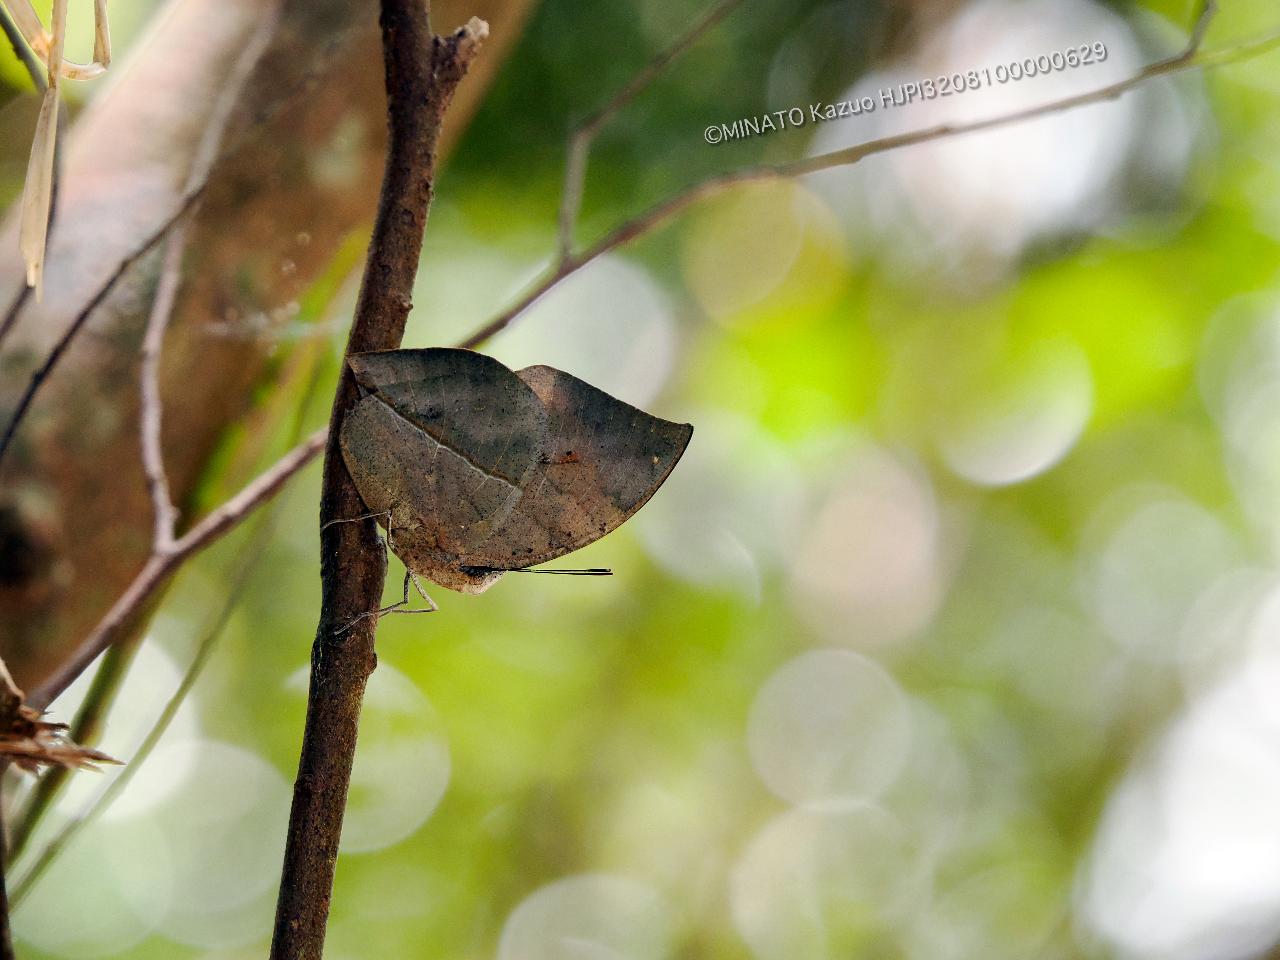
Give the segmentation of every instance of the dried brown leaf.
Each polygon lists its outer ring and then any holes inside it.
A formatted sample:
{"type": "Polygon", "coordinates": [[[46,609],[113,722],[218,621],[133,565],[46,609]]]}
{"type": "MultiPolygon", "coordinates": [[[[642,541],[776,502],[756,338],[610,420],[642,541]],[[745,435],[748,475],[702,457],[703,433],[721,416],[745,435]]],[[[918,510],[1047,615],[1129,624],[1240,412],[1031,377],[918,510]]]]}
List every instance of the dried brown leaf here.
{"type": "Polygon", "coordinates": [[[67,724],[46,721],[42,712],[26,705],[24,694],[14,683],[4,662],[0,659],[0,761],[6,760],[27,771],[35,773],[45,767],[58,766],[70,769],[95,769],[95,764],[116,764],[120,762],[100,751],[79,745],[69,738],[67,724]]]}

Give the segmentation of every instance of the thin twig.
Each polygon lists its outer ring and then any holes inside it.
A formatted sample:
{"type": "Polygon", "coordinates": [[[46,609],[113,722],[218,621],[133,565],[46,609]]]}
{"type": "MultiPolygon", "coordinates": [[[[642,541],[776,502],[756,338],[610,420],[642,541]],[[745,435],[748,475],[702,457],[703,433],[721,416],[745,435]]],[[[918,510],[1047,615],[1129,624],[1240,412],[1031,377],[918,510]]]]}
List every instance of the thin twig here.
{"type": "Polygon", "coordinates": [[[207,180],[183,196],[176,210],[159,225],[138,247],[125,256],[77,315],[55,344],[43,363],[33,374],[0,438],[0,463],[10,447],[17,429],[27,413],[36,395],[73,341],[99,306],[104,302],[124,275],[140,260],[152,251],[182,217],[191,210],[203,195],[208,182],[207,180]]]}
{"type": "Polygon", "coordinates": [[[1199,12],[1193,25],[1188,44],[1183,52],[1183,56],[1189,59],[1199,51],[1210,26],[1218,11],[1217,0],[1201,0],[1199,12]]]}
{"type": "Polygon", "coordinates": [[[111,644],[184,562],[234,528],[256,509],[276,495],[288,481],[324,448],[328,430],[324,427],[284,456],[229,500],[209,514],[174,543],[168,552],[151,557],[127,589],[71,656],[31,694],[27,702],[39,708],[46,707],[60,693],[111,644]]]}
{"type": "Polygon", "coordinates": [[[652,60],[611,99],[582,122],[572,135],[569,142],[559,218],[558,241],[559,258],[562,262],[571,256],[574,230],[580,210],[591,145],[603,126],[643,92],[679,57],[741,5],[742,0],[722,0],[714,5],[684,34],[652,60]]]}
{"type": "Polygon", "coordinates": [[[164,553],[171,549],[176,537],[177,511],[173,503],[164,463],[162,436],[162,402],[160,390],[160,363],[163,344],[180,284],[182,264],[190,218],[175,227],[167,242],[165,254],[141,349],[140,376],[141,407],[140,412],[141,459],[153,507],[153,551],[164,553]]]}
{"type": "Polygon", "coordinates": [[[0,2],[0,30],[7,38],[17,59],[23,64],[37,91],[42,94],[47,87],[47,74],[46,67],[26,42],[17,24],[3,4],[0,2]]]}
{"type": "Polygon", "coordinates": [[[1209,69],[1253,59],[1280,47],[1280,32],[1256,37],[1249,41],[1218,50],[1205,52],[1196,57],[1196,65],[1204,69],[1209,69]]]}
{"type": "MultiPolygon", "coordinates": [[[[30,77],[37,93],[43,94],[48,85],[47,69],[27,43],[20,30],[4,5],[0,2],[0,27],[13,49],[15,56],[22,62],[30,77]]],[[[19,288],[0,322],[0,345],[5,340],[15,325],[22,311],[33,293],[33,288],[24,283],[19,288]]],[[[58,136],[55,140],[54,170],[48,228],[51,233],[57,203],[61,167],[63,131],[65,124],[65,114],[60,112],[58,120],[59,126],[58,136]]]]}
{"type": "Polygon", "coordinates": [[[1113,100],[1155,78],[1191,69],[1214,67],[1263,54],[1280,44],[1280,33],[1274,33],[1218,51],[1201,53],[1201,44],[1216,10],[1215,0],[1209,0],[1202,7],[1186,47],[1177,54],[1152,63],[1129,78],[1076,95],[971,122],[943,124],[873,140],[847,148],[789,162],[760,165],[716,175],[671,196],[618,227],[587,248],[559,258],[510,305],[457,345],[471,349],[497,334],[562,281],[600,257],[658,229],[695,204],[742,184],[794,178],[833,168],[853,165],[870,156],[922,143],[1016,124],[1046,115],[1113,100]]]}
{"type": "MultiPolygon", "coordinates": [[[[376,663],[374,644],[376,617],[363,616],[379,606],[387,566],[374,521],[331,523],[367,512],[345,466],[338,443],[343,418],[358,399],[358,387],[345,363],[334,397],[320,498],[322,603],[313,649],[307,711],[289,824],[271,951],[272,960],[318,960],[322,953],[338,849],[365,684],[376,663]]],[[[346,354],[398,348],[409,312],[433,189],[440,128],[452,97],[489,30],[478,18],[448,37],[433,36],[425,0],[382,0],[380,17],[390,134],[377,214],[346,354]]]]}
{"type": "MultiPolygon", "coordinates": [[[[119,775],[79,816],[68,823],[45,847],[15,886],[11,905],[14,909],[80,831],[108,807],[132,778],[160,740],[197,681],[241,598],[255,575],[281,509],[281,501],[277,500],[248,536],[248,544],[238,555],[229,590],[220,611],[211,621],[179,686],[119,775]]],[[[95,704],[99,712],[116,690],[127,669],[128,660],[140,645],[136,636],[130,643],[115,644],[108,648],[75,722],[77,732],[84,721],[83,715],[95,704]]],[[[297,403],[287,443],[296,447],[304,433],[306,415],[321,381],[321,366],[318,353],[310,362],[311,370],[297,403]]],[[[24,812],[19,825],[26,828],[26,839],[32,836],[42,810],[32,809],[43,796],[46,808],[57,788],[44,789],[47,783],[66,768],[54,767],[41,777],[32,802],[24,812]]],[[[18,861],[21,853],[16,829],[10,851],[11,860],[18,861]]],[[[96,738],[96,731],[87,731],[86,743],[96,738]]]]}
{"type": "MultiPolygon", "coordinates": [[[[78,816],[73,819],[41,850],[39,855],[14,886],[10,906],[16,909],[66,848],[81,832],[107,810],[137,774],[169,728],[178,711],[199,679],[231,617],[257,572],[260,560],[272,534],[274,523],[274,512],[264,516],[250,537],[250,544],[236,561],[236,566],[226,598],[205,630],[184,676],[147,734],[116,777],[78,816]]],[[[17,860],[18,850],[14,848],[13,859],[17,860]]],[[[111,647],[112,652],[123,648],[111,647]]]]}
{"type": "Polygon", "coordinates": [[[33,293],[33,289],[23,282],[19,287],[3,317],[0,321],[0,346],[3,342],[16,324],[23,310],[33,293]]]}
{"type": "MultiPolygon", "coordinates": [[[[7,890],[7,866],[9,858],[4,844],[4,813],[3,804],[0,804],[0,960],[15,960],[10,923],[11,906],[7,890]]],[[[0,764],[0,778],[3,777],[7,764],[0,764]]]]}

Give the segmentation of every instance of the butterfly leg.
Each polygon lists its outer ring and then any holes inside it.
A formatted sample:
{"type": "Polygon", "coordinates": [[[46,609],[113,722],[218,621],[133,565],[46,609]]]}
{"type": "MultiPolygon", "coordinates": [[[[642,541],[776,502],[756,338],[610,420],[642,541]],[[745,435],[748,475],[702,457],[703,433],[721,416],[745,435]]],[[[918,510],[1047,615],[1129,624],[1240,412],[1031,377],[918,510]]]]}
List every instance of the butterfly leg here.
{"type": "MultiPolygon", "coordinates": [[[[436,612],[438,607],[426,592],[416,574],[406,566],[404,579],[402,600],[375,611],[369,611],[356,617],[337,632],[341,636],[365,618],[372,617],[378,618],[389,613],[415,614],[436,612]],[[426,608],[411,610],[402,609],[410,603],[410,587],[411,583],[428,606],[426,608]]],[[[384,553],[388,554],[394,550],[392,539],[392,524],[393,506],[390,510],[373,512],[351,518],[337,518],[329,521],[321,527],[321,532],[331,526],[340,523],[357,522],[372,518],[381,519],[385,518],[387,534],[386,538],[380,538],[384,549],[384,553]]]]}
{"type": "Polygon", "coordinates": [[[434,602],[425,592],[415,574],[407,568],[403,584],[403,595],[401,601],[381,608],[375,611],[369,611],[356,617],[338,631],[338,636],[346,633],[363,620],[371,617],[380,618],[384,615],[392,613],[409,614],[420,614],[438,612],[438,607],[434,602]],[[410,586],[411,582],[428,605],[424,608],[412,610],[402,609],[410,603],[410,586]]]}
{"type": "MultiPolygon", "coordinates": [[[[400,603],[384,609],[381,613],[393,612],[408,613],[424,613],[433,612],[438,609],[433,601],[425,591],[416,574],[406,565],[406,573],[404,587],[404,597],[400,603]],[[420,610],[409,611],[398,609],[409,603],[409,586],[411,581],[419,594],[430,607],[420,610]]],[[[389,563],[389,553],[394,553],[392,517],[393,506],[384,514],[373,514],[373,516],[384,516],[388,519],[386,525],[387,535],[383,540],[384,558],[389,563]]]]}
{"type": "Polygon", "coordinates": [[[383,511],[370,512],[353,518],[335,518],[322,525],[320,532],[336,524],[358,522],[369,519],[380,519],[385,518],[387,533],[386,538],[378,537],[384,549],[384,560],[389,561],[388,553],[392,550],[391,543],[391,535],[394,505],[390,509],[383,511]]]}
{"type": "MultiPolygon", "coordinates": [[[[380,519],[385,518],[388,532],[388,539],[379,537],[379,542],[383,545],[385,561],[392,520],[392,508],[386,511],[375,511],[349,518],[334,518],[323,524],[320,529],[320,533],[337,524],[359,522],[369,519],[380,519]]],[[[336,632],[339,636],[351,630],[357,624],[368,617],[380,617],[386,610],[368,611],[354,618],[336,632]]],[[[406,585],[406,603],[407,601],[407,583],[406,585]]]]}
{"type": "Polygon", "coordinates": [[[336,518],[329,521],[321,526],[320,533],[332,526],[343,523],[359,522],[367,519],[380,518],[386,518],[388,529],[390,528],[393,508],[385,511],[370,512],[356,517],[348,518],[336,518]]]}
{"type": "Polygon", "coordinates": [[[406,568],[406,572],[403,587],[403,597],[402,601],[382,609],[378,615],[389,613],[417,614],[437,612],[438,608],[432,599],[425,591],[416,574],[410,569],[406,568]],[[410,610],[402,609],[410,603],[410,587],[411,583],[428,606],[424,608],[410,610]]]}

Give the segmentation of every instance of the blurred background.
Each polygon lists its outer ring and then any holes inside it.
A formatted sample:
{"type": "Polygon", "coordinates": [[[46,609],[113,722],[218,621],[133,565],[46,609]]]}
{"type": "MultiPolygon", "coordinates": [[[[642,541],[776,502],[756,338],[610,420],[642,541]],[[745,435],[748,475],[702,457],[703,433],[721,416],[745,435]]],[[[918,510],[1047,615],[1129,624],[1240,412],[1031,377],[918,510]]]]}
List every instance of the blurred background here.
{"type": "MultiPolygon", "coordinates": [[[[651,503],[621,530],[572,557],[575,566],[612,566],[613,579],[510,577],[479,599],[432,589],[438,615],[383,619],[339,863],[327,956],[521,960],[1106,958],[1218,960],[1280,954],[1280,122],[1280,54],[1154,81],[1115,102],[871,158],[855,167],[732,191],[573,276],[484,349],[509,365],[551,363],[657,415],[696,425],[686,458],[651,503]]],[[[100,747],[128,761],[204,641],[216,636],[209,664],[136,779],[29,890],[13,916],[23,957],[260,958],[269,937],[318,606],[317,467],[311,466],[266,513],[187,567],[151,619],[107,719],[100,747]]],[[[937,123],[985,117],[1119,80],[1183,46],[1194,11],[1180,0],[1102,3],[1091,0],[749,0],[604,128],[592,155],[579,238],[591,239],[700,178],[758,161],[783,161],[937,123]],[[704,127],[1102,41],[1106,61],[940,100],[709,146],[704,127]]],[[[433,210],[406,347],[454,343],[509,303],[551,258],[567,135],[707,8],[703,0],[541,1],[513,19],[488,87],[454,137],[433,210]]],[[[340,232],[236,215],[245,236],[284,230],[310,261],[275,257],[226,281],[226,292],[188,328],[199,345],[246,344],[265,359],[244,402],[209,439],[180,504],[188,520],[218,503],[301,434],[325,424],[373,206],[340,232]]],[[[66,85],[73,114],[124,92],[177,3],[112,0],[118,70],[99,84],[66,85]]],[[[19,197],[37,101],[19,62],[0,51],[0,200],[19,197]]],[[[1223,0],[1206,45],[1218,49],[1280,27],[1280,15],[1267,0],[1223,0]]],[[[45,843],[118,773],[77,774],[10,873],[18,882],[45,843]]],[[[338,116],[307,146],[307,168],[324,184],[352,177],[352,132],[338,116]]],[[[91,249],[103,221],[91,217],[58,227],[91,249]]],[[[88,8],[73,10],[73,55],[89,48],[88,8]]],[[[83,393],[74,430],[91,431],[105,414],[83,393]]],[[[211,254],[187,262],[190,285],[226,266],[211,254]]],[[[69,719],[90,685],[86,675],[53,706],[69,719]]],[[[180,458],[195,435],[169,429],[166,448],[180,458]]],[[[434,25],[443,31],[473,12],[456,3],[434,25]]],[[[262,189],[287,193],[293,180],[272,173],[262,189]]],[[[55,257],[45,278],[56,304],[60,281],[55,257]]],[[[381,83],[376,60],[358,82],[381,83]]]]}

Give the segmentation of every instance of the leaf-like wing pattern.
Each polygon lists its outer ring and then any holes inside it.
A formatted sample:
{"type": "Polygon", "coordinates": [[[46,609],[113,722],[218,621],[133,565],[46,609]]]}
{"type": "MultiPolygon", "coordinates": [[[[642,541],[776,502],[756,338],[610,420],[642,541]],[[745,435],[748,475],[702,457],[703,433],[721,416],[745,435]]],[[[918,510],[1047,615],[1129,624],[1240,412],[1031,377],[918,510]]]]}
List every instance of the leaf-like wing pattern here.
{"type": "Polygon", "coordinates": [[[365,395],[345,416],[340,441],[347,468],[371,512],[390,514],[390,546],[412,570],[448,588],[479,594],[504,572],[554,559],[601,538],[635,513],[665,481],[689,442],[693,428],[654,417],[562,371],[539,365],[515,373],[489,357],[466,350],[426,349],[359,354],[348,361],[365,395]]]}
{"type": "Polygon", "coordinates": [[[609,534],[644,505],[663,483],[683,453],[692,435],[692,427],[656,418],[567,373],[545,366],[532,366],[515,374],[532,388],[547,414],[543,452],[513,509],[484,543],[466,552],[466,563],[509,570],[553,560],[609,534]]]}

